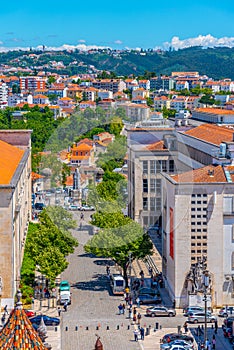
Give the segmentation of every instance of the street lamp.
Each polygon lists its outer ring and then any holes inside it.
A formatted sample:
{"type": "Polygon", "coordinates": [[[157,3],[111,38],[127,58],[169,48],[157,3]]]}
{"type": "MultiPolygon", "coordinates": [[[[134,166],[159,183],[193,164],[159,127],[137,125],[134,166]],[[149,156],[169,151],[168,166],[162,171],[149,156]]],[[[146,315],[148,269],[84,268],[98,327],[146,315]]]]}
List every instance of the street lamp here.
{"type": "Polygon", "coordinates": [[[204,296],[205,312],[205,322],[204,339],[204,343],[206,343],[207,337],[207,290],[209,286],[210,282],[209,275],[209,273],[206,269],[203,274],[203,281],[202,281],[204,292],[204,296]]]}

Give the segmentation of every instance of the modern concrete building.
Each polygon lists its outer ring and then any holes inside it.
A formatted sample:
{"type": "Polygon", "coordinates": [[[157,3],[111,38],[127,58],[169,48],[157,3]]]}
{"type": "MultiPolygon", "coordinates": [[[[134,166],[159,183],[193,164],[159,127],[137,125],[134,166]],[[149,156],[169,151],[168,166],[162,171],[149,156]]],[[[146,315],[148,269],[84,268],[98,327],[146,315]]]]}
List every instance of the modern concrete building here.
{"type": "Polygon", "coordinates": [[[7,300],[10,306],[13,302],[16,290],[19,286],[20,278],[20,272],[28,226],[31,216],[31,159],[30,155],[31,151],[31,130],[0,130],[0,147],[1,151],[0,160],[0,223],[0,266],[1,292],[2,302],[7,300]]]}
{"type": "Polygon", "coordinates": [[[220,305],[233,304],[234,300],[234,241],[233,237],[234,219],[234,129],[208,124],[203,124],[197,127],[184,127],[175,129],[171,128],[154,130],[132,130],[128,131],[129,201],[129,215],[145,227],[153,225],[159,226],[162,233],[162,260],[164,281],[172,299],[176,299],[176,305],[182,307],[188,305],[191,292],[189,277],[190,270],[203,259],[211,277],[211,288],[212,306],[220,305]]]}

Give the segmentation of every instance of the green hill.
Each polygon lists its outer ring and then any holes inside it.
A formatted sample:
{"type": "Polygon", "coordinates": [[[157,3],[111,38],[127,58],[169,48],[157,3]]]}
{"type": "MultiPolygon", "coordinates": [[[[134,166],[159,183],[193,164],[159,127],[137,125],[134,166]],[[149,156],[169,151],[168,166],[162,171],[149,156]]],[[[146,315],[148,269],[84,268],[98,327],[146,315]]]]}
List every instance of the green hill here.
{"type": "Polygon", "coordinates": [[[49,65],[43,70],[56,71],[62,74],[66,74],[73,75],[73,74],[91,72],[96,70],[105,70],[114,72],[118,75],[128,75],[132,74],[139,75],[143,74],[145,71],[154,72],[158,75],[161,74],[169,74],[173,71],[198,71],[201,75],[205,74],[215,79],[228,78],[234,79],[234,48],[212,48],[204,49],[200,47],[193,47],[176,51],[164,51],[152,52],[151,50],[145,51],[124,51],[120,52],[113,50],[99,50],[88,53],[79,51],[71,52],[64,51],[58,52],[52,52],[33,51],[29,52],[15,51],[0,54],[0,64],[9,64],[15,66],[29,67],[35,71],[40,70],[43,65],[49,65]],[[52,61],[63,62],[65,68],[57,70],[51,64],[52,61]],[[28,55],[33,53],[37,55],[35,58],[28,55]]]}

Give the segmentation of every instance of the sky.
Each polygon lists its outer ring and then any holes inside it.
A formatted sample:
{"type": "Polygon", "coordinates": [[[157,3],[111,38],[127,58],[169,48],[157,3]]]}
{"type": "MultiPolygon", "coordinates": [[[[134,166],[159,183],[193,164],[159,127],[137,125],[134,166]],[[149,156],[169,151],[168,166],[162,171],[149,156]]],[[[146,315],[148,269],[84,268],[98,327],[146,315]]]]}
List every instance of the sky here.
{"type": "Polygon", "coordinates": [[[194,45],[214,46],[219,45],[234,46],[234,0],[228,0],[192,0],[150,0],[146,1],[138,0],[120,0],[116,1],[106,0],[72,0],[68,1],[52,0],[29,1],[25,0],[2,1],[0,8],[0,44],[1,48],[25,47],[35,47],[42,45],[49,47],[60,47],[64,45],[69,45],[83,47],[89,47],[94,45],[100,47],[109,47],[117,49],[130,48],[152,48],[172,46],[178,48],[194,45]]]}

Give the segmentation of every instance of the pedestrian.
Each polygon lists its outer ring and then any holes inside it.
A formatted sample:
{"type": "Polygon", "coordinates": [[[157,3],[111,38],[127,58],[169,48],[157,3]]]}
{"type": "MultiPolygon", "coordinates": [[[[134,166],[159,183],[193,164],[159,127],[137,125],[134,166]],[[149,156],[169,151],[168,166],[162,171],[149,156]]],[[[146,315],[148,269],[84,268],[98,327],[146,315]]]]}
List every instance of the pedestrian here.
{"type": "Polygon", "coordinates": [[[205,342],[205,350],[208,350],[208,348],[209,342],[210,344],[208,337],[205,342]]]}
{"type": "Polygon", "coordinates": [[[143,327],[141,327],[140,330],[141,340],[144,340],[144,337],[145,331],[143,327]]]}
{"type": "Polygon", "coordinates": [[[209,342],[207,346],[207,350],[211,350],[211,342],[209,342]]]}
{"type": "Polygon", "coordinates": [[[125,314],[125,304],[123,302],[122,307],[122,313],[125,314]]]}
{"type": "Polygon", "coordinates": [[[152,267],[149,267],[149,270],[148,268],[150,276],[152,277],[152,273],[153,273],[152,267]]]}
{"type": "Polygon", "coordinates": [[[217,334],[218,328],[218,322],[216,319],[214,323],[215,330],[215,334],[217,334]]]}
{"type": "Polygon", "coordinates": [[[216,349],[216,340],[215,335],[213,335],[212,342],[212,349],[216,349]]]}
{"type": "Polygon", "coordinates": [[[141,314],[139,312],[137,315],[137,322],[140,327],[141,318],[141,314]]]}
{"type": "Polygon", "coordinates": [[[123,307],[122,304],[119,304],[118,308],[119,312],[120,315],[122,312],[123,307]]]}
{"type": "Polygon", "coordinates": [[[60,318],[61,312],[62,311],[60,307],[58,307],[58,315],[60,318]]]}
{"type": "Polygon", "coordinates": [[[137,329],[135,329],[134,332],[134,340],[137,341],[138,341],[138,337],[139,333],[137,329]]]}
{"type": "Polygon", "coordinates": [[[188,326],[187,322],[185,322],[183,328],[184,326],[184,332],[187,333],[188,331],[188,326]]]}
{"type": "Polygon", "coordinates": [[[68,305],[67,301],[65,302],[63,307],[65,312],[67,311],[67,307],[68,305]]]}
{"type": "Polygon", "coordinates": [[[6,314],[4,313],[1,319],[2,325],[6,324],[5,323],[6,318],[6,314]]]}
{"type": "Polygon", "coordinates": [[[173,303],[173,309],[175,309],[176,304],[176,300],[174,298],[173,303]]]}
{"type": "Polygon", "coordinates": [[[4,310],[4,311],[8,316],[9,313],[7,309],[7,305],[5,305],[4,310]]]}
{"type": "Polygon", "coordinates": [[[139,295],[136,300],[137,306],[139,309],[140,305],[140,300],[139,295]]]}

